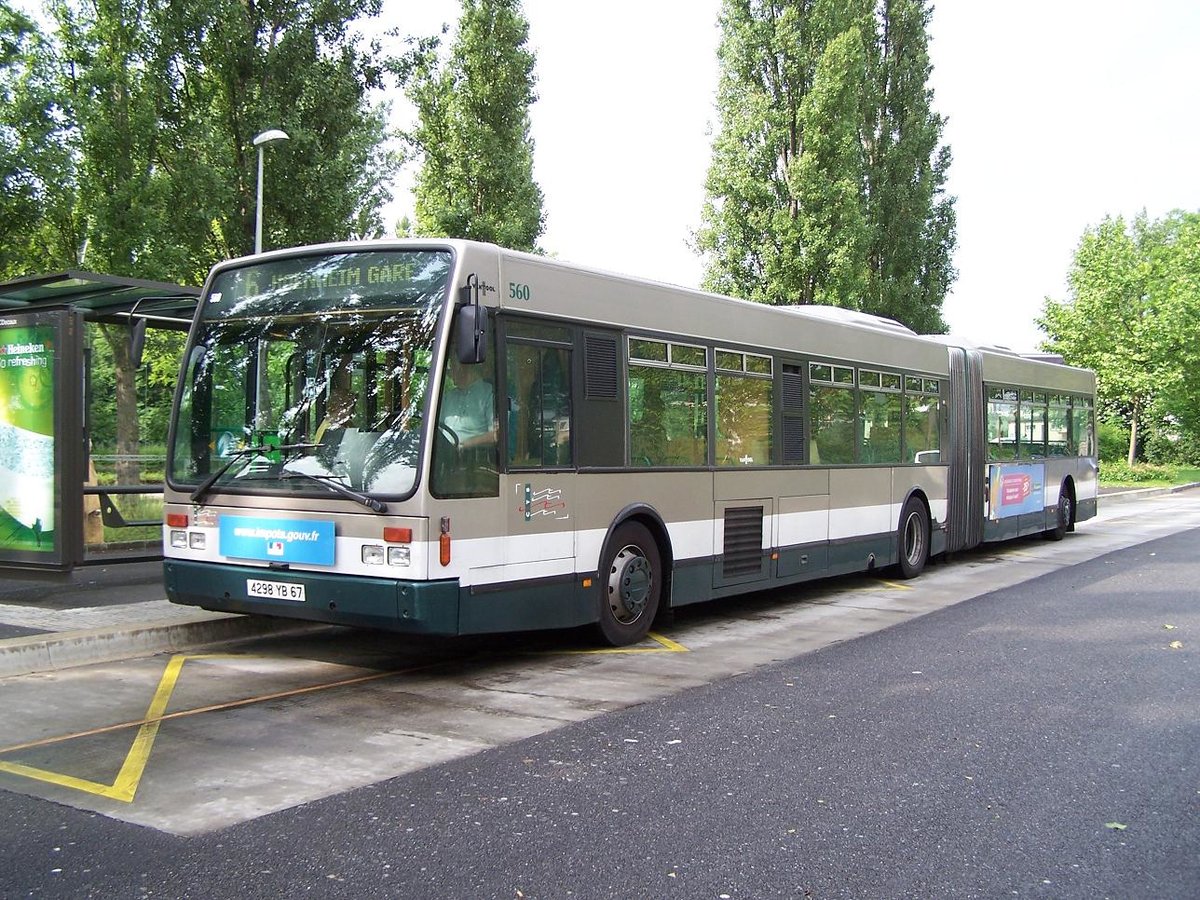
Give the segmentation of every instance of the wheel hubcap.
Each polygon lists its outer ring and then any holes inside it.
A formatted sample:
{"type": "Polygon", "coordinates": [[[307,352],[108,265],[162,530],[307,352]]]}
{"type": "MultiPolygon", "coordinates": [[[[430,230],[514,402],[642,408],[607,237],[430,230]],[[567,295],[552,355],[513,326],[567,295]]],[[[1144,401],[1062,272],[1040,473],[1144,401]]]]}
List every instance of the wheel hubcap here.
{"type": "Polygon", "coordinates": [[[914,514],[907,519],[905,530],[905,556],[910,565],[915,565],[920,562],[923,552],[923,547],[925,538],[919,515],[914,514]]]}
{"type": "Polygon", "coordinates": [[[622,624],[629,624],[637,620],[645,610],[653,585],[653,574],[648,561],[637,547],[627,545],[615,556],[608,583],[609,604],[615,619],[622,624]]]}

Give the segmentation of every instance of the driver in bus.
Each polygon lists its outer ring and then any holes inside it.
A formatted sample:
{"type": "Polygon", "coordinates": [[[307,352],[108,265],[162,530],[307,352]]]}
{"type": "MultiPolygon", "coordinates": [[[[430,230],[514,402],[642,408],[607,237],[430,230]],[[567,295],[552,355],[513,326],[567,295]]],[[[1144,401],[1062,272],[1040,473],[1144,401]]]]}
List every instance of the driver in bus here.
{"type": "Polygon", "coordinates": [[[497,425],[493,385],[483,377],[484,364],[462,364],[452,359],[450,376],[452,383],[442,400],[441,421],[456,436],[459,448],[492,448],[497,442],[497,425]]]}

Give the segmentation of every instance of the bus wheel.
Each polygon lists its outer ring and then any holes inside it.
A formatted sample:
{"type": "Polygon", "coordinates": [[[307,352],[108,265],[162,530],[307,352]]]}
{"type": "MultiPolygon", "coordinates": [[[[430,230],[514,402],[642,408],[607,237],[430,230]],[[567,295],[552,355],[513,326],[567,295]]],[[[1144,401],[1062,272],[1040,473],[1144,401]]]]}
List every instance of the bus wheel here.
{"type": "Polygon", "coordinates": [[[646,636],[657,612],[662,591],[661,559],[657,544],[648,530],[638,522],[626,522],[619,526],[612,535],[604,558],[605,564],[599,573],[601,593],[598,626],[602,639],[615,646],[623,646],[638,642],[646,636]]]}
{"type": "Polygon", "coordinates": [[[1054,527],[1043,532],[1045,538],[1052,541],[1062,541],[1070,527],[1073,511],[1073,501],[1067,485],[1065,482],[1060,490],[1056,513],[1056,518],[1054,527]]]}
{"type": "Polygon", "coordinates": [[[923,503],[915,497],[911,497],[905,505],[901,516],[898,534],[899,542],[899,566],[901,577],[908,579],[918,576],[924,569],[929,557],[929,518],[923,503]]]}

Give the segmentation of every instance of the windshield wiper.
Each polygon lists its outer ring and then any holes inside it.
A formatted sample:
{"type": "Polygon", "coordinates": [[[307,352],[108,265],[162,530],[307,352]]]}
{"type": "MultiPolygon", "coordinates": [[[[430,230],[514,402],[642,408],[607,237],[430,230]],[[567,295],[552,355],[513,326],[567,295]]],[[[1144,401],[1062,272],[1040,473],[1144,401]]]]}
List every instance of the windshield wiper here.
{"type": "Polygon", "coordinates": [[[191,502],[198,502],[231,467],[248,455],[274,451],[290,451],[317,448],[320,444],[296,443],[297,444],[275,445],[261,444],[257,446],[241,448],[231,452],[231,457],[226,463],[211,474],[190,495],[191,502]]]}
{"type": "Polygon", "coordinates": [[[361,504],[376,513],[383,513],[387,511],[387,505],[367,494],[355,490],[334,479],[338,476],[322,476],[296,470],[287,470],[279,477],[283,479],[300,477],[316,482],[338,494],[361,504]]]}

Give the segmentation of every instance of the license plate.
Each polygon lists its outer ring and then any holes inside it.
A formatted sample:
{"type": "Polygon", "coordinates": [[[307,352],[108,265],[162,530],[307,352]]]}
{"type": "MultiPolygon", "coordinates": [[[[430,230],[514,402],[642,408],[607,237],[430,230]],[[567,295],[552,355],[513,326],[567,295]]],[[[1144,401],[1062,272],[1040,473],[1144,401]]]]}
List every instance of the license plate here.
{"type": "Polygon", "coordinates": [[[303,584],[257,579],[247,579],[247,591],[250,597],[256,597],[301,602],[306,601],[305,588],[303,584]]]}

